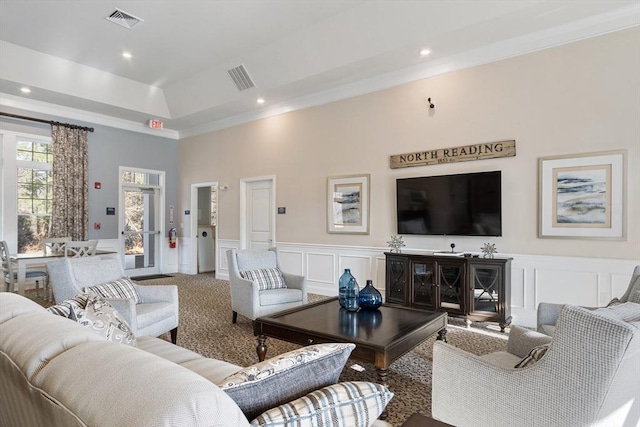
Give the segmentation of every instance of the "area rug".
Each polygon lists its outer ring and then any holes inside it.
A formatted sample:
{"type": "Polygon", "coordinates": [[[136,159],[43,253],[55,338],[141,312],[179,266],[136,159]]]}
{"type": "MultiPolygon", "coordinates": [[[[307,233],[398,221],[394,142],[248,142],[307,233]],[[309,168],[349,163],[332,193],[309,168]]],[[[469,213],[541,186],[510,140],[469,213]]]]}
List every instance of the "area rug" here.
{"type": "MultiPolygon", "coordinates": [[[[251,320],[240,315],[236,324],[231,324],[231,307],[229,285],[228,281],[215,279],[212,272],[196,275],[177,274],[167,277],[145,280],[139,285],[177,285],[179,293],[179,308],[180,322],[177,344],[207,357],[223,360],[241,366],[248,366],[257,362],[256,345],[251,320]]],[[[388,370],[387,383],[394,396],[388,407],[388,417],[386,421],[393,426],[399,426],[414,413],[418,412],[427,415],[431,414],[431,381],[432,347],[435,340],[434,336],[395,361],[388,370]]],[[[448,343],[454,346],[479,355],[506,349],[507,333],[500,333],[498,325],[491,323],[474,323],[472,327],[466,328],[463,320],[450,317],[447,332],[448,343]]],[[[377,374],[374,365],[350,359],[341,376],[340,381],[366,381],[377,382],[377,374]],[[354,365],[365,370],[354,369],[354,365]]],[[[267,358],[296,349],[300,346],[271,338],[267,338],[268,351],[267,358]]],[[[35,291],[29,291],[26,295],[45,306],[53,304],[35,296],[35,291]]],[[[310,294],[309,301],[314,302],[328,297],[310,294]]],[[[160,338],[170,341],[168,332],[160,338]]]]}
{"type": "MultiPolygon", "coordinates": [[[[143,285],[160,284],[174,284],[178,286],[180,302],[180,324],[178,338],[179,345],[208,357],[224,360],[237,365],[246,366],[257,363],[256,344],[250,319],[239,316],[236,324],[231,324],[231,310],[229,282],[215,279],[213,274],[188,275],[176,274],[175,277],[144,281],[143,285]]],[[[431,372],[433,337],[406,354],[391,365],[387,379],[388,386],[395,395],[388,407],[388,422],[394,426],[399,426],[415,411],[429,416],[431,411],[431,372]]],[[[488,323],[475,324],[470,328],[466,328],[462,320],[450,318],[447,334],[449,344],[476,354],[483,354],[506,349],[507,334],[500,333],[497,325],[488,323]]],[[[341,381],[378,381],[375,366],[350,359],[341,377],[341,381]],[[356,364],[364,368],[362,372],[350,368],[356,364]]],[[[300,346],[268,337],[268,358],[292,350],[300,346]]],[[[310,294],[309,301],[316,301],[327,297],[310,294]]],[[[170,340],[168,334],[162,338],[170,340]]]]}

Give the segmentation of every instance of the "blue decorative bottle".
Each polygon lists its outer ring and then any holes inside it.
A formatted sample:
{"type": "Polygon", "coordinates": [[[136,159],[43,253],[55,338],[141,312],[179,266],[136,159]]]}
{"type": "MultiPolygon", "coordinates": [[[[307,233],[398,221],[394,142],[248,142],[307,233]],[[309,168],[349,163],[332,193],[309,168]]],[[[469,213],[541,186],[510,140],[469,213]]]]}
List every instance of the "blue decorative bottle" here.
{"type": "Polygon", "coordinates": [[[345,308],[349,311],[354,312],[359,309],[359,287],[355,278],[351,277],[347,285],[345,293],[345,308]]]}
{"type": "Polygon", "coordinates": [[[346,268],[339,280],[339,303],[341,307],[346,308],[346,290],[350,280],[352,279],[355,280],[355,279],[351,274],[350,269],[346,268]]]}
{"type": "Polygon", "coordinates": [[[382,302],[382,296],[380,292],[374,287],[371,280],[366,280],[366,285],[363,289],[359,291],[359,304],[361,308],[373,310],[377,309],[381,306],[382,302]]]}

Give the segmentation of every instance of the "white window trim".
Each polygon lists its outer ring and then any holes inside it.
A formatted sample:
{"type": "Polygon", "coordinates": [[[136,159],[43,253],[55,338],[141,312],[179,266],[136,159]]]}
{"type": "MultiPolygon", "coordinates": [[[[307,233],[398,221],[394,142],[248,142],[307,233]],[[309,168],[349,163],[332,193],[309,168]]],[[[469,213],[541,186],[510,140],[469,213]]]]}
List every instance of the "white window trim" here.
{"type": "Polygon", "coordinates": [[[6,240],[9,246],[9,251],[13,253],[17,252],[17,168],[21,166],[38,167],[37,165],[46,165],[43,169],[52,166],[47,163],[18,161],[16,158],[17,139],[23,138],[32,141],[44,143],[52,143],[52,138],[45,136],[5,130],[0,130],[1,148],[0,154],[1,174],[0,181],[2,184],[2,194],[0,198],[2,208],[0,211],[0,240],[6,240]]]}

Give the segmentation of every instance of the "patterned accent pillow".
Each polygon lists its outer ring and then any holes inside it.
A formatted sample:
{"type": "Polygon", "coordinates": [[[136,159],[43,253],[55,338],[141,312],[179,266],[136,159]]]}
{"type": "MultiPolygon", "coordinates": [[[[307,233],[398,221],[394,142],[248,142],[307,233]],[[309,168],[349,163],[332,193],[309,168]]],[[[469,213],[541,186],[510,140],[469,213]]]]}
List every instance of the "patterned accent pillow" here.
{"type": "Polygon", "coordinates": [[[71,319],[103,336],[106,340],[131,345],[136,347],[136,339],[130,327],[126,321],[111,304],[103,299],[96,293],[89,291],[88,301],[85,309],[79,308],[74,308],[71,313],[71,319]]]}
{"type": "Polygon", "coordinates": [[[142,301],[132,281],[127,277],[123,277],[117,280],[85,288],[85,292],[92,291],[103,298],[116,298],[133,299],[135,304],[141,303],[142,301]]]}
{"type": "Polygon", "coordinates": [[[258,284],[259,290],[264,290],[285,288],[287,287],[285,283],[284,278],[281,272],[278,268],[267,268],[263,269],[249,270],[239,272],[241,277],[254,282],[258,284]]]}
{"type": "Polygon", "coordinates": [[[217,384],[222,389],[233,399],[250,420],[266,410],[298,398],[314,390],[337,382],[345,364],[355,345],[350,343],[326,343],[301,348],[275,357],[243,369],[227,377],[217,384]]]}
{"type": "Polygon", "coordinates": [[[77,309],[75,308],[83,309],[86,307],[88,300],[88,293],[81,293],[74,296],[73,298],[65,300],[60,303],[47,308],[47,311],[60,316],[68,318],[70,317],[72,310],[77,309]]]}
{"type": "Polygon", "coordinates": [[[622,304],[624,302],[620,301],[617,297],[614,297],[606,306],[606,307],[610,307],[622,304]]]}
{"type": "Polygon", "coordinates": [[[294,401],[269,410],[261,414],[251,422],[251,426],[257,427],[278,426],[315,427],[322,426],[345,427],[368,427],[378,418],[393,397],[392,393],[383,385],[367,382],[342,382],[312,392],[294,401]]]}
{"type": "Polygon", "coordinates": [[[527,356],[526,356],[519,362],[515,366],[515,368],[522,368],[532,366],[540,360],[546,353],[550,347],[551,343],[548,343],[535,347],[531,350],[527,356]]]}
{"type": "Polygon", "coordinates": [[[628,302],[636,303],[640,303],[640,289],[639,289],[630,293],[628,300],[628,302]]]}

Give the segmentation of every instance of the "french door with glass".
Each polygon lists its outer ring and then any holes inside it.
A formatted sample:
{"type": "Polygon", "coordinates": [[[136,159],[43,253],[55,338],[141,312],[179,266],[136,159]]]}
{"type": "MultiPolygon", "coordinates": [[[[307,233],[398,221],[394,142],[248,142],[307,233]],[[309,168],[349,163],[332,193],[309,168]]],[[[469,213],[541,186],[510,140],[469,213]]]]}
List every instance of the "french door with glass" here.
{"type": "Polygon", "coordinates": [[[160,244],[163,236],[161,228],[161,222],[163,200],[162,199],[164,179],[164,172],[135,169],[121,168],[120,174],[121,180],[121,200],[120,225],[123,262],[127,275],[136,276],[160,273],[161,249],[160,244]]]}

